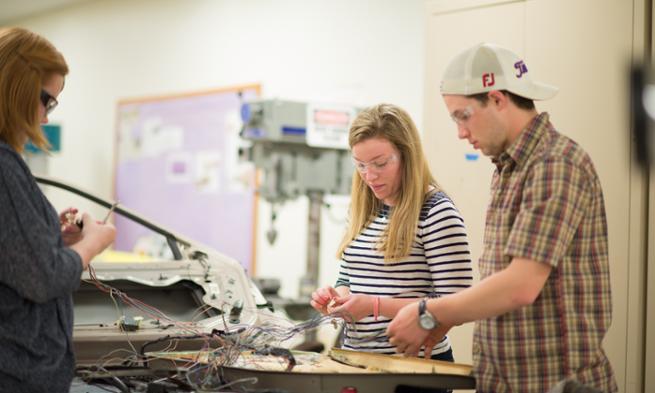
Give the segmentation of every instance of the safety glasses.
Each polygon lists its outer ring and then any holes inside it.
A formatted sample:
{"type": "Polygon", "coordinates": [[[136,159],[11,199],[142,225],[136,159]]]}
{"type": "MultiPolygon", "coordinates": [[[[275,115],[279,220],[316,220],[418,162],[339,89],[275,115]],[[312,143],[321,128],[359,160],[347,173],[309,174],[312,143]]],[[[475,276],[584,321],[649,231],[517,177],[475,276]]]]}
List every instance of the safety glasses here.
{"type": "Polygon", "coordinates": [[[40,100],[43,105],[45,108],[46,115],[50,114],[57,106],[58,105],[58,101],[51,95],[46,91],[42,89],[40,95],[40,100]]]}

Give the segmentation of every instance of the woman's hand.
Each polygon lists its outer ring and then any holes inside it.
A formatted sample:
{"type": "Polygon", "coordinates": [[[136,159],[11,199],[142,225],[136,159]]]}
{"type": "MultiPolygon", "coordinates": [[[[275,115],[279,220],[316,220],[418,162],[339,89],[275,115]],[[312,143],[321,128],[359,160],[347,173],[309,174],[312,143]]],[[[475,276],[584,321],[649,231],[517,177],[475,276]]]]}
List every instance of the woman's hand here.
{"type": "Polygon", "coordinates": [[[80,241],[83,237],[82,230],[77,223],[78,217],[77,219],[78,209],[73,207],[69,207],[61,212],[59,216],[60,223],[63,242],[68,247],[80,241]]]}
{"type": "Polygon", "coordinates": [[[330,314],[332,312],[328,308],[333,300],[334,299],[339,298],[339,294],[337,292],[333,287],[329,286],[325,286],[316,290],[312,294],[312,300],[310,301],[310,305],[319,312],[324,315],[330,314]]]}
{"type": "Polygon", "coordinates": [[[114,240],[116,235],[116,231],[113,225],[95,220],[85,212],[82,216],[83,227],[80,240],[71,246],[81,257],[84,269],[87,269],[92,259],[110,245],[114,240]]]}
{"type": "Polygon", "coordinates": [[[339,314],[348,322],[355,322],[369,315],[373,315],[374,302],[375,296],[356,294],[351,294],[346,296],[340,297],[335,299],[334,306],[331,311],[334,313],[339,314]]]}

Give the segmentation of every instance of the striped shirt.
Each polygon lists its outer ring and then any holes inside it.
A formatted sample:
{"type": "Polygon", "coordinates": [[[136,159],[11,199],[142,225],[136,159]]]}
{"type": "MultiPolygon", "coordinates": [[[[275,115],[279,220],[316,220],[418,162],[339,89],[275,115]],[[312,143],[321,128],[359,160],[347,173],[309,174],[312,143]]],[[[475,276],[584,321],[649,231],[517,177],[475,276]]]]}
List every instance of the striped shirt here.
{"type": "Polygon", "coordinates": [[[548,114],[542,113],[535,118],[508,149],[498,157],[491,187],[491,199],[487,213],[483,253],[479,262],[482,279],[506,268],[514,257],[525,258],[551,265],[552,271],[541,292],[533,304],[497,317],[477,322],[475,327],[473,353],[478,392],[547,392],[561,379],[571,378],[604,392],[617,392],[617,387],[612,369],[600,343],[610,325],[612,311],[609,272],[607,225],[601,186],[590,157],[573,141],[557,132],[550,124],[548,114]]]}
{"type": "MultiPolygon", "coordinates": [[[[453,293],[470,286],[472,281],[471,257],[463,220],[453,203],[443,192],[437,192],[428,197],[422,207],[417,225],[417,231],[410,255],[397,261],[385,263],[383,253],[376,248],[388,224],[390,210],[389,206],[383,206],[368,226],[345,249],[336,286],[347,286],[352,294],[361,294],[385,297],[421,298],[428,295],[439,296],[453,293]]],[[[395,353],[395,347],[390,344],[386,335],[386,329],[391,320],[381,315],[376,322],[372,315],[346,327],[344,341],[344,348],[362,351],[390,354],[395,353]]],[[[448,351],[451,347],[447,336],[433,349],[433,355],[448,351]]]]}

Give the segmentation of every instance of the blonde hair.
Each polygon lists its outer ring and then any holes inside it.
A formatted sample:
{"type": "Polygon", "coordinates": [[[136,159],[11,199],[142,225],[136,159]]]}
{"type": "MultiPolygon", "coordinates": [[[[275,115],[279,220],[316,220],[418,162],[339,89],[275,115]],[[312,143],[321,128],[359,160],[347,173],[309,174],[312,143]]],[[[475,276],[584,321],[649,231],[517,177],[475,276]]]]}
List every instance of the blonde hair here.
{"type": "MultiPolygon", "coordinates": [[[[401,176],[399,193],[397,202],[390,212],[389,222],[377,249],[384,253],[384,261],[392,261],[409,255],[415,236],[420,213],[428,191],[432,186],[435,190],[439,188],[430,171],[422,147],[419,135],[415,125],[408,113],[399,107],[389,104],[381,104],[362,110],[355,119],[349,131],[349,144],[351,148],[358,143],[373,138],[383,138],[390,142],[400,153],[401,176]]],[[[355,171],[353,176],[348,227],[337,252],[337,257],[342,258],[344,251],[363,229],[369,225],[382,205],[358,173],[355,171]]]]}
{"type": "Polygon", "coordinates": [[[48,40],[26,29],[14,28],[0,28],[0,138],[19,152],[23,151],[26,137],[39,147],[45,150],[49,147],[41,128],[39,110],[41,89],[44,83],[53,75],[58,74],[66,77],[68,71],[68,67],[62,55],[48,40]]]}

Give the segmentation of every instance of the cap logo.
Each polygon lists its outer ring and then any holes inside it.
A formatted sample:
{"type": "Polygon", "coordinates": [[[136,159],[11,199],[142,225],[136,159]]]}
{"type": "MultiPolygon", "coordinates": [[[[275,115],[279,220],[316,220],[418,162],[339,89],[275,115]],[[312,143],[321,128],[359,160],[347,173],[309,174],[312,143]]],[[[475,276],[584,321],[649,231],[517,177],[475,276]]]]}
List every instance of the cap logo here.
{"type": "Polygon", "coordinates": [[[514,64],[514,68],[517,69],[518,73],[516,76],[517,78],[521,78],[523,74],[527,73],[528,71],[527,67],[523,61],[524,60],[520,60],[514,64]]]}
{"type": "Polygon", "coordinates": [[[494,73],[484,73],[482,76],[482,81],[483,87],[489,87],[494,85],[495,84],[495,80],[494,73]]]}

